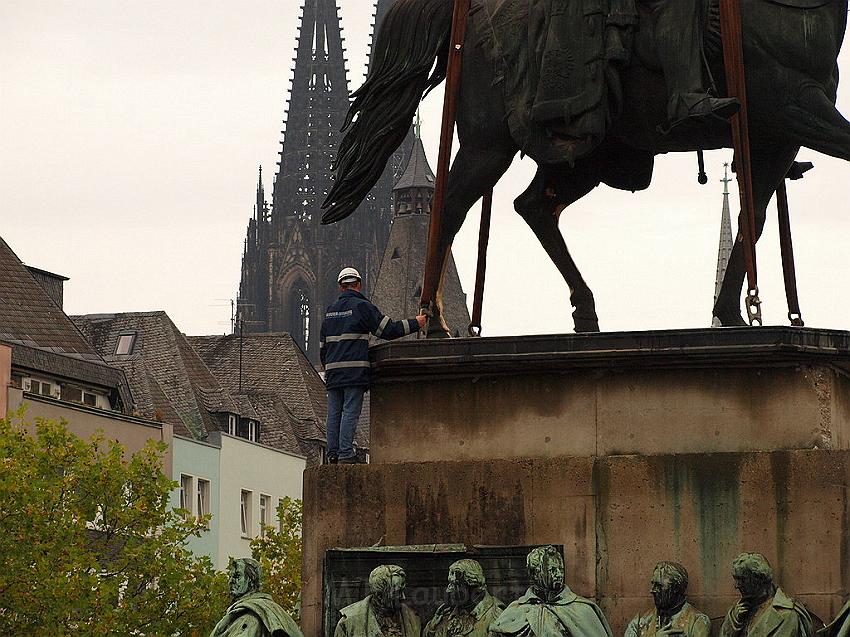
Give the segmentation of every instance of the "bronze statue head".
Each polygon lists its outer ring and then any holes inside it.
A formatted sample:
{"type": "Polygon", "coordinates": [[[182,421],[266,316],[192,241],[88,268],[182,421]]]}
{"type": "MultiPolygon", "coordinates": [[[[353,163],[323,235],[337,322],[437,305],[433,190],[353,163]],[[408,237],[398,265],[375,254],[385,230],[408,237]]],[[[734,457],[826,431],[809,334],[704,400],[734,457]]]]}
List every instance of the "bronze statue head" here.
{"type": "Polygon", "coordinates": [[[371,602],[375,611],[379,614],[389,614],[398,611],[405,599],[406,574],[401,567],[394,565],[381,565],[374,569],[369,575],[369,585],[371,596],[371,602]]]}
{"type": "Polygon", "coordinates": [[[735,558],[732,564],[732,576],[735,583],[735,587],[741,595],[741,599],[757,602],[772,596],[775,592],[774,575],[768,560],[762,555],[758,553],[744,553],[735,558]]]}
{"type": "Polygon", "coordinates": [[[670,615],[685,603],[688,584],[688,573],[684,566],[674,562],[662,561],[657,564],[652,575],[650,591],[655,603],[656,609],[660,614],[670,615]]]}
{"type": "Polygon", "coordinates": [[[234,600],[238,600],[248,594],[259,591],[261,578],[261,569],[260,565],[256,560],[249,558],[242,558],[231,560],[229,566],[229,584],[230,592],[234,600]]]}
{"type": "Polygon", "coordinates": [[[482,567],[477,561],[470,559],[463,559],[453,563],[449,568],[448,577],[448,585],[446,590],[448,605],[458,608],[473,607],[483,599],[486,593],[486,580],[482,567]]]}
{"type": "Polygon", "coordinates": [[[555,547],[551,545],[537,548],[528,553],[527,564],[532,584],[532,591],[544,600],[552,600],[558,597],[565,588],[565,569],[563,559],[555,547]]]}

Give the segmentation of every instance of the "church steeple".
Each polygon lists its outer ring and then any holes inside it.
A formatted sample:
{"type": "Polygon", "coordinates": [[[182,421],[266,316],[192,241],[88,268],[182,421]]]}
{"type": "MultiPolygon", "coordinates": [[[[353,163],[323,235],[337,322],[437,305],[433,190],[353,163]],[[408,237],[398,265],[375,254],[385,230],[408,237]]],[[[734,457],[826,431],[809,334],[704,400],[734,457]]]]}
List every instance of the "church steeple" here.
{"type": "MultiPolygon", "coordinates": [[[[724,185],[723,200],[719,247],[715,286],[714,302],[716,305],[725,276],[734,245],[734,236],[732,232],[730,204],[729,183],[733,181],[728,175],[729,165],[727,162],[724,166],[724,177],[721,181],[724,185]]],[[[720,321],[714,316],[711,324],[715,327],[721,327],[720,321]]]]}
{"type": "Polygon", "coordinates": [[[395,216],[407,214],[430,214],[432,201],[435,189],[435,176],[429,164],[419,132],[420,128],[419,116],[417,112],[417,122],[414,128],[415,134],[411,152],[405,169],[394,188],[394,212],[395,216]]]}
{"type": "MultiPolygon", "coordinates": [[[[392,225],[372,298],[388,314],[402,316],[414,315],[418,310],[424,272],[431,204],[435,190],[435,178],[421,140],[418,134],[412,140],[412,149],[404,170],[394,189],[394,216],[392,225]]],[[[470,321],[466,300],[453,257],[450,255],[443,283],[444,316],[454,335],[465,335],[470,321]]],[[[411,129],[418,132],[418,125],[411,129]]]]}

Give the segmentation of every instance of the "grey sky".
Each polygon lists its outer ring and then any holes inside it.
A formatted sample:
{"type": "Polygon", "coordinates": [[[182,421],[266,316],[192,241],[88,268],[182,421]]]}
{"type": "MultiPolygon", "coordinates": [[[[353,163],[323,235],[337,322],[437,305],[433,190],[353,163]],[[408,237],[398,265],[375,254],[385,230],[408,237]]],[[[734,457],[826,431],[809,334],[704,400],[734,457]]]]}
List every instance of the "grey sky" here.
{"type": "MultiPolygon", "coordinates": [[[[66,309],[72,313],[165,309],[186,333],[222,333],[229,329],[229,301],[237,293],[242,244],[251,211],[258,163],[272,180],[301,4],[299,0],[253,0],[246,2],[73,0],[2,0],[0,14],[0,233],[25,262],[72,277],[66,289],[66,309]]],[[[601,188],[563,214],[561,228],[596,297],[603,330],[699,327],[709,324],[720,219],[722,163],[731,153],[709,153],[710,186],[698,186],[693,154],[659,158],[654,187],[636,195],[601,188]]],[[[518,160],[497,190],[485,311],[486,335],[572,331],[567,287],[511,205],[533,175],[533,164],[518,160]]],[[[816,162],[817,170],[790,190],[803,312],[810,326],[850,328],[847,196],[850,166],[803,150],[800,158],[816,162]]],[[[758,255],[767,322],[786,322],[774,207],[758,255]]],[[[349,78],[354,86],[362,80],[372,10],[368,0],[339,0],[349,54],[349,78]]],[[[462,231],[454,251],[465,287],[472,294],[478,217],[476,209],[462,231]]],[[[435,92],[423,106],[425,144],[435,163],[441,93],[435,92]]],[[[850,115],[850,88],[841,91],[842,111],[850,115]]]]}

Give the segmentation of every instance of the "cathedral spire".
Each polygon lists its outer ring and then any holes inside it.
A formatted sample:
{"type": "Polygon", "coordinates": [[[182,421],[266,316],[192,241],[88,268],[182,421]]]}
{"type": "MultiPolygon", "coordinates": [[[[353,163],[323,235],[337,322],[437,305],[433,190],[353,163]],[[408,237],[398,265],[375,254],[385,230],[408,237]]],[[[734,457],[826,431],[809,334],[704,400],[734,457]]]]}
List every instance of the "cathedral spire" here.
{"type": "Polygon", "coordinates": [[[266,204],[265,201],[265,196],[262,175],[263,170],[260,164],[259,169],[255,208],[255,220],[264,220],[264,212],[266,204]]]}
{"type": "Polygon", "coordinates": [[[345,52],[338,8],[336,0],[304,0],[295,59],[295,64],[278,173],[275,180],[273,213],[278,228],[283,218],[292,217],[308,223],[318,231],[321,205],[331,184],[332,176],[331,166],[341,136],[340,132],[349,104],[345,52]]]}
{"type": "MultiPolygon", "coordinates": [[[[715,305],[719,296],[734,245],[734,236],[732,232],[730,204],[729,183],[733,181],[729,176],[729,163],[724,163],[724,177],[721,181],[724,185],[719,248],[716,275],[714,299],[715,305]]],[[[721,327],[720,322],[715,316],[712,323],[714,327],[721,327]]]]}

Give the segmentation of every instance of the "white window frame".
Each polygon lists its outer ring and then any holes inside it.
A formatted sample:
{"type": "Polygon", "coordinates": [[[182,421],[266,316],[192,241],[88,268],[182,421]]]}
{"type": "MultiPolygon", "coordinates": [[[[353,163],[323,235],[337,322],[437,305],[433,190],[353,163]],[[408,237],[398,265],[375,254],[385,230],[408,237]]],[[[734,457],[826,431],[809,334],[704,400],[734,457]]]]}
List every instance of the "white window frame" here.
{"type": "Polygon", "coordinates": [[[188,474],[180,474],[180,504],[179,508],[188,511],[190,515],[193,511],[194,491],[194,477],[188,474]]]}
{"type": "Polygon", "coordinates": [[[261,537],[265,536],[267,526],[271,526],[271,522],[270,518],[272,498],[270,495],[264,494],[260,494],[259,499],[259,515],[260,535],[261,537]]]}
{"type": "Polygon", "coordinates": [[[210,514],[211,481],[204,478],[196,478],[195,497],[196,509],[195,513],[198,518],[210,514]]]}
{"type": "Polygon", "coordinates": [[[241,535],[243,538],[250,539],[252,530],[252,515],[253,493],[249,490],[242,489],[240,492],[240,513],[241,535]]]}
{"type": "Polygon", "coordinates": [[[258,442],[258,425],[257,421],[253,420],[248,420],[248,440],[254,442],[258,442]]]}
{"type": "Polygon", "coordinates": [[[24,391],[33,394],[50,398],[58,398],[61,394],[61,389],[58,383],[53,381],[30,377],[24,377],[23,382],[23,387],[24,391]],[[38,390],[33,390],[33,385],[34,383],[38,385],[38,390]],[[46,385],[48,389],[48,393],[44,393],[44,388],[46,385]]]}
{"type": "Polygon", "coordinates": [[[238,426],[238,416],[234,414],[228,414],[228,428],[227,433],[232,436],[237,436],[238,426]]]}

